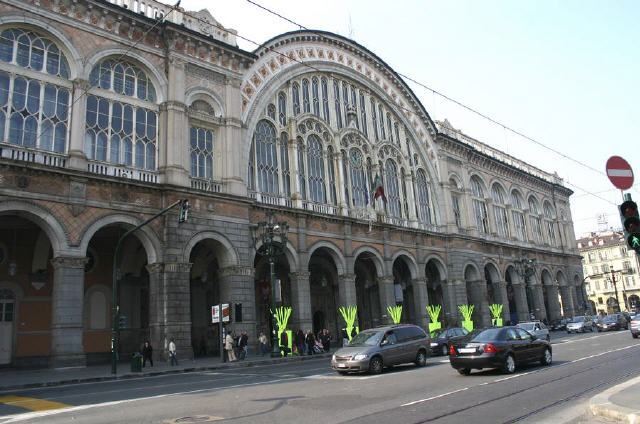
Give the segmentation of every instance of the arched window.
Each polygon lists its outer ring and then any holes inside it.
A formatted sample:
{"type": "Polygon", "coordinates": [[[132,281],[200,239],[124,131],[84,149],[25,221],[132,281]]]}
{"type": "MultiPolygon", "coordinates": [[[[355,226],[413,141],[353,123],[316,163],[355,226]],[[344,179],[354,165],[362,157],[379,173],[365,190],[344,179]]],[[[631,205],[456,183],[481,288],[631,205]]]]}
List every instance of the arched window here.
{"type": "Polygon", "coordinates": [[[287,197],[291,197],[291,187],[290,172],[288,152],[288,134],[284,131],[280,136],[280,156],[282,171],[283,189],[284,193],[287,197]]]}
{"type": "Polygon", "coordinates": [[[294,82],[292,85],[293,108],[294,117],[295,116],[299,115],[301,110],[300,107],[300,88],[298,83],[294,82]]]}
{"type": "Polygon", "coordinates": [[[266,120],[262,120],[258,122],[254,133],[253,140],[255,148],[257,170],[258,186],[259,191],[263,193],[278,194],[278,163],[276,141],[276,132],[274,126],[266,120]]]}
{"type": "Polygon", "coordinates": [[[342,91],[343,95],[342,97],[343,103],[343,107],[344,119],[345,127],[349,126],[349,120],[348,116],[349,106],[349,97],[348,84],[344,81],[342,81],[342,91]]]}
{"type": "Polygon", "coordinates": [[[364,136],[368,136],[367,124],[366,113],[366,106],[365,97],[363,93],[360,93],[360,111],[362,126],[362,132],[366,135],[364,136]]]}
{"type": "Polygon", "coordinates": [[[529,207],[529,211],[531,227],[533,236],[534,242],[538,243],[542,243],[542,232],[540,218],[539,214],[540,214],[538,202],[533,196],[530,196],[528,201],[529,207]]]}
{"type": "Polygon", "coordinates": [[[358,107],[357,94],[355,86],[351,85],[351,104],[353,108],[355,115],[354,121],[355,121],[356,128],[360,129],[358,114],[358,110],[357,112],[358,107]]]}
{"type": "Polygon", "coordinates": [[[400,146],[401,143],[399,130],[399,126],[398,122],[396,122],[394,123],[395,135],[395,140],[397,145],[400,146]]]}
{"type": "Polygon", "coordinates": [[[491,191],[493,203],[494,217],[496,222],[497,232],[499,236],[506,238],[509,234],[507,213],[505,205],[505,201],[506,195],[504,189],[499,184],[495,183],[492,187],[492,191],[491,191]]]}
{"type": "Polygon", "coordinates": [[[379,136],[377,120],[376,108],[376,104],[373,98],[371,98],[371,106],[372,120],[372,124],[374,131],[375,137],[375,141],[378,142],[379,140],[379,136]]]}
{"type": "Polygon", "coordinates": [[[312,85],[313,107],[313,112],[317,117],[321,117],[320,116],[319,91],[318,78],[313,76],[312,81],[312,85]]]}
{"type": "Polygon", "coordinates": [[[283,91],[278,94],[278,100],[279,118],[279,122],[281,126],[285,126],[287,121],[286,116],[287,118],[286,103],[286,95],[283,91]]]}
{"type": "Polygon", "coordinates": [[[94,67],[90,76],[91,91],[87,97],[86,122],[84,149],[88,159],[129,166],[139,169],[156,170],[157,113],[155,88],[144,72],[134,65],[124,61],[106,59],[94,67]]]}
{"type": "Polygon", "coordinates": [[[553,208],[550,203],[546,201],[543,206],[543,211],[545,219],[545,224],[550,245],[552,246],[556,246],[556,235],[554,227],[555,218],[555,214],[553,208]]]}
{"type": "Polygon", "coordinates": [[[404,168],[400,168],[400,173],[401,189],[402,189],[401,193],[404,217],[405,216],[408,220],[409,216],[409,212],[408,199],[406,185],[406,176],[404,168]]]}
{"type": "Polygon", "coordinates": [[[329,145],[327,148],[327,163],[329,184],[330,196],[330,202],[335,205],[337,203],[336,182],[334,166],[334,154],[333,147],[329,145]]]}
{"type": "Polygon", "coordinates": [[[316,134],[311,134],[307,139],[308,178],[309,184],[309,196],[311,201],[318,203],[326,203],[326,193],[325,180],[324,163],[322,143],[321,139],[316,134]]]}
{"type": "Polygon", "coordinates": [[[381,138],[382,140],[386,140],[385,126],[384,117],[383,107],[381,103],[378,104],[379,117],[381,134],[381,138]]]}
{"type": "Polygon", "coordinates": [[[349,169],[350,182],[349,186],[351,187],[352,195],[351,203],[355,207],[361,208],[366,206],[368,202],[368,194],[366,172],[365,174],[364,158],[362,152],[356,148],[351,148],[349,151],[348,165],[349,169]]]}
{"type": "Polygon", "coordinates": [[[487,210],[485,200],[485,196],[482,182],[477,176],[473,176],[470,180],[472,200],[475,222],[479,232],[487,234],[489,233],[489,227],[487,210]]]}
{"type": "Polygon", "coordinates": [[[392,143],[394,142],[393,129],[391,117],[390,113],[387,113],[387,122],[389,135],[389,139],[392,143]]]}
{"type": "Polygon", "coordinates": [[[385,166],[385,175],[384,182],[386,186],[385,194],[386,194],[390,216],[395,217],[401,217],[401,205],[398,181],[398,173],[396,163],[391,159],[387,159],[385,166]]]}
{"type": "Polygon", "coordinates": [[[417,179],[416,183],[417,189],[417,199],[419,216],[419,220],[424,223],[432,224],[432,218],[429,195],[429,187],[427,178],[426,173],[423,169],[418,169],[417,174],[417,179]]]}
{"type": "Polygon", "coordinates": [[[451,188],[451,192],[452,206],[455,223],[458,229],[462,229],[462,216],[460,202],[460,188],[457,183],[455,179],[452,178],[448,181],[451,188]]]}
{"type": "Polygon", "coordinates": [[[214,135],[212,130],[192,126],[190,129],[190,147],[191,169],[191,177],[213,179],[214,139],[214,135]]]}
{"type": "Polygon", "coordinates": [[[302,80],[303,103],[303,109],[304,113],[310,113],[310,101],[309,86],[309,82],[306,78],[302,80]]]}
{"type": "Polygon", "coordinates": [[[71,96],[71,83],[68,79],[70,74],[69,67],[66,57],[52,41],[34,32],[16,28],[3,30],[0,36],[0,141],[23,147],[63,153],[67,150],[69,111],[71,96]]]}
{"type": "Polygon", "coordinates": [[[326,122],[330,122],[329,104],[328,93],[328,87],[327,78],[322,76],[321,81],[322,96],[323,110],[323,118],[326,122]]]}
{"type": "Polygon", "coordinates": [[[269,103],[267,107],[266,116],[268,116],[271,120],[275,121],[276,119],[276,108],[274,104],[273,103],[269,103]]]}
{"type": "Polygon", "coordinates": [[[338,129],[341,129],[343,126],[341,106],[340,97],[340,92],[339,83],[338,79],[333,81],[334,93],[335,110],[336,116],[336,122],[338,129]]]}
{"type": "Polygon", "coordinates": [[[519,191],[513,189],[511,197],[512,211],[512,216],[515,230],[517,238],[522,241],[526,241],[526,222],[524,217],[523,208],[524,202],[522,196],[519,191]]]}
{"type": "Polygon", "coordinates": [[[301,137],[298,137],[297,142],[297,147],[298,153],[297,151],[298,161],[298,178],[300,189],[300,194],[302,199],[307,199],[306,192],[306,181],[305,162],[304,157],[305,153],[305,149],[303,141],[301,137]]]}

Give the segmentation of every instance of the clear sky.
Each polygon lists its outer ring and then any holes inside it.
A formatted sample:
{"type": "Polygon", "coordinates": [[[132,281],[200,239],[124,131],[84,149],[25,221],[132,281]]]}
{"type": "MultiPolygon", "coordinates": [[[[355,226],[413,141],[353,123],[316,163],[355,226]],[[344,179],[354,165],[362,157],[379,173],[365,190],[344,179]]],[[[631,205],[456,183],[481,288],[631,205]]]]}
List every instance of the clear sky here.
{"type": "MultiPolygon", "coordinates": [[[[636,172],[636,183],[631,191],[633,198],[640,201],[640,120],[633,102],[640,99],[640,1],[554,0],[511,0],[367,1],[325,0],[321,1],[253,0],[307,27],[334,32],[353,39],[375,53],[395,70],[484,114],[598,171],[594,171],[536,145],[455,105],[422,87],[409,83],[433,119],[449,119],[453,126],[482,141],[548,172],[557,172],[575,193],[570,199],[576,235],[598,230],[597,216],[605,213],[609,227],[620,227],[617,205],[621,198],[620,191],[614,188],[605,175],[605,162],[611,155],[618,155],[627,159],[636,172]],[[586,194],[584,189],[603,198],[586,194]]],[[[237,30],[239,35],[261,44],[279,33],[300,29],[244,0],[183,0],[181,6],[188,10],[207,8],[222,25],[237,30]]],[[[238,39],[240,48],[253,51],[257,45],[238,39]]]]}

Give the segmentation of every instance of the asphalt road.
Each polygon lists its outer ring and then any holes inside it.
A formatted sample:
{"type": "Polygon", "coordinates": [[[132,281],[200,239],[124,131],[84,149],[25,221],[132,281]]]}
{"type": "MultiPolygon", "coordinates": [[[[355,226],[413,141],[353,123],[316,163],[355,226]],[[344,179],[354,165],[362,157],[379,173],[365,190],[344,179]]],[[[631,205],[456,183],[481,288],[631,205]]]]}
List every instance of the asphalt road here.
{"type": "Polygon", "coordinates": [[[339,422],[368,423],[454,423],[569,422],[584,413],[585,403],[593,395],[636,375],[640,365],[640,341],[631,338],[628,331],[572,335],[552,334],[554,363],[550,368],[536,365],[519,368],[515,375],[505,376],[496,371],[483,371],[461,376],[449,366],[446,357],[430,357],[427,367],[418,369],[412,366],[397,367],[377,376],[340,376],[330,370],[327,359],[253,367],[227,371],[187,373],[127,380],[80,384],[0,394],[42,402],[53,410],[25,413],[24,409],[0,404],[0,422],[92,423],[195,423],[223,421],[238,423],[335,423],[339,422]]]}

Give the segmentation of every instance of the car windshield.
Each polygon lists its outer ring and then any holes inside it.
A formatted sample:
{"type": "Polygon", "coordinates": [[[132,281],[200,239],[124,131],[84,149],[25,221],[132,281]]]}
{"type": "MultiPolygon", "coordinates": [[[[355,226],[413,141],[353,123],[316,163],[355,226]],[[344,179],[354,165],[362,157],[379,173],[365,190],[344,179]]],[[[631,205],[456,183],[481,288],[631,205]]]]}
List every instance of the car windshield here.
{"type": "Polygon", "coordinates": [[[380,343],[384,332],[378,331],[363,331],[358,334],[349,342],[349,346],[374,346],[380,343]]]}
{"type": "Polygon", "coordinates": [[[446,329],[441,329],[439,330],[435,330],[433,333],[433,338],[445,338],[446,336],[446,329]]]}
{"type": "Polygon", "coordinates": [[[574,318],[571,320],[571,322],[576,323],[584,322],[585,318],[583,316],[579,316],[574,318]]]}
{"type": "Polygon", "coordinates": [[[478,330],[479,332],[473,335],[470,342],[489,342],[493,341],[498,340],[498,337],[502,330],[501,328],[492,328],[484,330],[478,330]]]}
{"type": "Polygon", "coordinates": [[[528,331],[534,331],[535,325],[534,323],[521,323],[517,325],[518,327],[528,331]]]}
{"type": "Polygon", "coordinates": [[[607,316],[601,319],[603,320],[601,321],[606,322],[615,322],[617,321],[617,317],[613,316],[607,316]]]}

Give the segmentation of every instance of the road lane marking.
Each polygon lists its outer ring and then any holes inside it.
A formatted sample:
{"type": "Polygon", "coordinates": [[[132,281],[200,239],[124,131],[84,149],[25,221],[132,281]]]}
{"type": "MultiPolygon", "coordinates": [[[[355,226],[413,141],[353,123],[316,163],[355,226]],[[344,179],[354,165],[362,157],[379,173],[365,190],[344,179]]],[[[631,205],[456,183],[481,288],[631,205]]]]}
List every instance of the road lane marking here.
{"type": "Polygon", "coordinates": [[[470,387],[466,387],[464,388],[449,392],[434,396],[429,398],[418,400],[400,405],[403,406],[410,406],[416,404],[433,400],[447,396],[464,391],[468,390],[469,388],[470,387]]]}
{"type": "Polygon", "coordinates": [[[71,406],[63,403],[29,397],[19,396],[10,396],[0,396],[0,404],[18,407],[32,411],[42,411],[56,409],[67,408],[71,406]]]}

